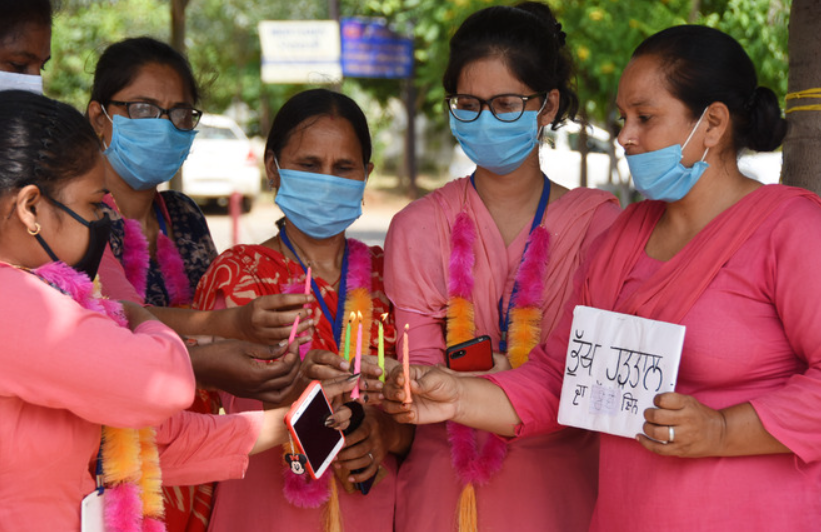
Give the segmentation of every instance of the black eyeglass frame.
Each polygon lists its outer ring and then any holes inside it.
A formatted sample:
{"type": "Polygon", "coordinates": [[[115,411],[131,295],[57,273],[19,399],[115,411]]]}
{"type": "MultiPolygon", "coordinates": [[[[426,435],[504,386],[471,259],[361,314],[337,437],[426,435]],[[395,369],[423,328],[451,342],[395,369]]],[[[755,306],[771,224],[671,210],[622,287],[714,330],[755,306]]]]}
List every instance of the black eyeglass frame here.
{"type": "Polygon", "coordinates": [[[110,105],[124,106],[130,119],[160,118],[164,115],[167,116],[176,129],[183,131],[190,131],[196,128],[203,114],[201,110],[191,107],[176,107],[169,109],[165,109],[153,103],[142,101],[120,101],[112,100],[107,103],[110,105]],[[131,106],[136,104],[152,107],[158,111],[157,115],[153,117],[146,117],[134,118],[131,114],[131,106]],[[174,120],[172,113],[177,110],[188,111],[192,112],[192,127],[188,128],[180,127],[174,120]]]}
{"type": "Polygon", "coordinates": [[[482,109],[486,106],[497,120],[507,123],[514,122],[522,117],[526,109],[527,102],[535,98],[541,97],[545,99],[539,109],[540,113],[547,101],[547,92],[541,92],[528,95],[524,95],[511,93],[496,95],[486,100],[470,94],[454,94],[444,98],[448,110],[453,117],[461,122],[473,122],[479,118],[482,109]],[[501,118],[494,109],[492,104],[495,99],[503,97],[519,97],[522,101],[522,108],[517,117],[511,120],[501,118]],[[480,103],[479,109],[476,113],[476,116],[468,120],[459,117],[454,111],[458,110],[451,101],[456,101],[461,97],[474,99],[480,103]]]}

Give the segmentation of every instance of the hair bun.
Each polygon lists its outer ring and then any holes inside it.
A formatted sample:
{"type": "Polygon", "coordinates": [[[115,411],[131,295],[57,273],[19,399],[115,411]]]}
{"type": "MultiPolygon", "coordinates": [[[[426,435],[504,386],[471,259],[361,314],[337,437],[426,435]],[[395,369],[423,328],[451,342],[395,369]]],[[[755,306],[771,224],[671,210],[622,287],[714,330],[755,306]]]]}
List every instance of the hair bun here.
{"type": "Polygon", "coordinates": [[[559,47],[565,46],[566,42],[566,37],[567,37],[566,33],[562,31],[562,24],[556,21],[554,29],[557,42],[559,47]]]}
{"type": "Polygon", "coordinates": [[[749,125],[747,147],[756,151],[772,151],[782,144],[787,130],[787,122],[782,116],[778,98],[773,91],[765,87],[757,86],[745,103],[744,107],[749,118],[749,125]]]}

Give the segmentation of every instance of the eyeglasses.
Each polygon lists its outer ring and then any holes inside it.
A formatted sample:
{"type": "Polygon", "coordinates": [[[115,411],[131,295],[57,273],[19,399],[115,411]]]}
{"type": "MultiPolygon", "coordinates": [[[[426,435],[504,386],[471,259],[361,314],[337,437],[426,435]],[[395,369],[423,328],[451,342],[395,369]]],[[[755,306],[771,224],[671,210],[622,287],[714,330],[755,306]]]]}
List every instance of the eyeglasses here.
{"type": "Polygon", "coordinates": [[[480,115],[482,108],[487,105],[494,117],[503,122],[513,122],[517,120],[523,115],[528,101],[532,99],[541,97],[546,99],[546,92],[529,95],[507,94],[498,95],[486,100],[472,95],[458,94],[446,97],[448,108],[453,117],[462,122],[471,122],[476,120],[480,115]]]}
{"type": "Polygon", "coordinates": [[[140,102],[110,101],[109,105],[125,106],[127,111],[128,117],[132,119],[154,119],[159,118],[164,115],[168,116],[173,125],[179,130],[188,131],[194,129],[197,125],[202,115],[202,111],[193,108],[183,107],[177,107],[170,109],[164,109],[154,104],[146,102],[140,102]]]}

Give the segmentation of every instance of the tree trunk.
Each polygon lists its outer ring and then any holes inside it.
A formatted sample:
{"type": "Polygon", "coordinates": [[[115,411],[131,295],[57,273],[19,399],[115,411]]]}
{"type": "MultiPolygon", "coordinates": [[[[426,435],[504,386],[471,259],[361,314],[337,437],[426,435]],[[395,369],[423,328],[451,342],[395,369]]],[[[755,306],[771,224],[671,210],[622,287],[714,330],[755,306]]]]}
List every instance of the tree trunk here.
{"type": "MultiPolygon", "coordinates": [[[[183,54],[185,54],[185,10],[189,0],[171,0],[171,36],[170,43],[173,48],[183,54]]],[[[169,189],[177,191],[183,191],[182,167],[171,180],[169,183],[169,189]]]]}
{"type": "MultiPolygon", "coordinates": [[[[821,6],[821,0],[793,0],[790,14],[788,47],[789,55],[788,92],[793,93],[814,88],[821,88],[821,6]]],[[[782,179],[785,184],[802,187],[821,194],[821,150],[821,110],[799,110],[787,113],[788,130],[783,149],[782,179]]],[[[787,110],[800,106],[821,104],[821,99],[817,98],[787,100],[787,110]]]]}
{"type": "Polygon", "coordinates": [[[580,126],[578,144],[578,149],[580,156],[580,187],[587,187],[588,185],[587,156],[589,152],[588,141],[588,135],[587,128],[589,124],[586,113],[583,110],[580,114],[580,126]]]}

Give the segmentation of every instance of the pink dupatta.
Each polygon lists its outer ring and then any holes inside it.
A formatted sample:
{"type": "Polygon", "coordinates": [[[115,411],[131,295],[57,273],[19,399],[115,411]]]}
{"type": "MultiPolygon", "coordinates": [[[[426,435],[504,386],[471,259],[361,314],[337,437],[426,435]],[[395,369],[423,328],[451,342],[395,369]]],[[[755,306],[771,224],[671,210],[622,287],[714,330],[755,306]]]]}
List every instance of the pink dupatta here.
{"type": "Polygon", "coordinates": [[[630,205],[614,224],[591,263],[581,290],[581,304],[679,324],[724,265],[770,215],[787,200],[800,196],[807,197],[821,206],[821,201],[816,194],[803,189],[778,185],[761,186],[717,216],[678,253],[668,261],[641,287],[617,306],[617,301],[628,276],[645,250],[646,244],[654,228],[666,209],[666,203],[655,201],[646,201],[630,205]]]}

